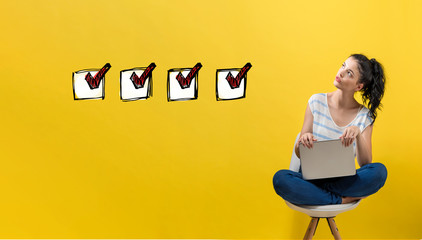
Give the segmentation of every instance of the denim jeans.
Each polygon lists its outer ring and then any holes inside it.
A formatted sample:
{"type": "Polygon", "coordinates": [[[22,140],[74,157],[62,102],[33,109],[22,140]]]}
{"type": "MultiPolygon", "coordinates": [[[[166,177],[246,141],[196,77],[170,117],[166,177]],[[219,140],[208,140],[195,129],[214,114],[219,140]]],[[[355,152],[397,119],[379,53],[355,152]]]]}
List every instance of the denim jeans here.
{"type": "Polygon", "coordinates": [[[285,200],[294,204],[315,205],[341,204],[342,200],[342,197],[363,197],[376,193],[384,184],[387,177],[387,168],[381,163],[370,163],[358,169],[356,175],[352,176],[311,180],[304,180],[301,173],[288,170],[281,170],[276,173],[273,178],[273,183],[275,191],[279,195],[285,200]]]}

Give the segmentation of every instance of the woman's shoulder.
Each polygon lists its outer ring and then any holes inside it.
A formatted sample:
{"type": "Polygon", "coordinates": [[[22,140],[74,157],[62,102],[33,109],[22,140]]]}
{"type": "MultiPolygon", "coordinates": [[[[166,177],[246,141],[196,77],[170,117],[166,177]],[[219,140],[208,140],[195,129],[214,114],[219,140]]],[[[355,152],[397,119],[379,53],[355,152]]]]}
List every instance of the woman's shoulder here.
{"type": "Polygon", "coordinates": [[[358,114],[356,118],[356,122],[359,124],[361,124],[365,127],[373,122],[372,121],[372,120],[369,109],[364,105],[361,104],[361,109],[358,114]]]}
{"type": "Polygon", "coordinates": [[[312,113],[314,113],[315,110],[318,110],[320,112],[325,112],[328,108],[327,102],[326,99],[326,94],[324,93],[316,93],[318,94],[313,94],[308,101],[308,105],[312,113]]]}
{"type": "Polygon", "coordinates": [[[364,112],[369,112],[369,110],[365,105],[361,104],[360,105],[361,111],[364,112]]]}
{"type": "Polygon", "coordinates": [[[326,93],[315,93],[317,94],[313,94],[309,99],[309,103],[310,102],[317,100],[320,101],[325,102],[326,97],[326,93]]]}
{"type": "Polygon", "coordinates": [[[365,105],[361,104],[358,105],[360,105],[360,109],[358,113],[358,116],[362,116],[369,117],[369,110],[365,105]]]}

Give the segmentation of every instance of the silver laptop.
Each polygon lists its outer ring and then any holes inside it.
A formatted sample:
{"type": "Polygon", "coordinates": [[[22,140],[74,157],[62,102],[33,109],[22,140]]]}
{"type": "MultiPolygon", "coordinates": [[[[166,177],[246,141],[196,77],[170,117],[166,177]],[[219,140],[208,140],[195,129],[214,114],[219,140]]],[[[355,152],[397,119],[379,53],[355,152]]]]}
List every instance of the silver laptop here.
{"type": "Polygon", "coordinates": [[[353,144],[351,144],[347,147],[343,146],[340,139],[336,140],[326,140],[314,142],[313,148],[311,150],[302,144],[299,145],[301,167],[303,179],[307,180],[329,178],[347,176],[351,176],[356,174],[355,161],[354,159],[353,144]]]}

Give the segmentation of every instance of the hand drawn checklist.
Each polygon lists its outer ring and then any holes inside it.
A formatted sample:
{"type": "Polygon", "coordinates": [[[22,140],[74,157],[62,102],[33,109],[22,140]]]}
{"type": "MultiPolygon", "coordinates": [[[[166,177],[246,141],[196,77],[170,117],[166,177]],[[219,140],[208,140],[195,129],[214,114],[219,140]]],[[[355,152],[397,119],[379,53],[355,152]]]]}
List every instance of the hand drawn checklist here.
{"type": "Polygon", "coordinates": [[[81,70],[73,73],[73,92],[75,100],[90,99],[104,99],[105,83],[105,75],[111,67],[110,63],[106,63],[101,69],[91,69],[81,70]]]}
{"type": "Polygon", "coordinates": [[[216,94],[217,100],[232,100],[236,99],[245,98],[246,88],[247,73],[250,69],[252,67],[251,63],[247,63],[243,68],[223,69],[218,69],[216,73],[216,94]]]}
{"type": "Polygon", "coordinates": [[[198,63],[192,68],[180,68],[172,69],[168,70],[168,80],[167,89],[168,101],[177,101],[190,100],[197,99],[198,95],[198,73],[202,66],[202,63],[198,63]]]}
{"type": "Polygon", "coordinates": [[[151,63],[148,67],[141,67],[130,69],[120,71],[120,94],[121,100],[126,101],[130,101],[142,99],[146,99],[152,96],[152,72],[156,66],[155,63],[151,63]]]}
{"type": "MultiPolygon", "coordinates": [[[[152,75],[153,71],[156,67],[155,63],[151,63],[148,67],[137,67],[120,71],[120,99],[123,101],[133,101],[152,97],[152,75]]],[[[199,70],[202,68],[202,64],[198,62],[193,68],[176,68],[168,70],[167,81],[167,101],[176,101],[193,100],[198,98],[198,80],[199,70]]],[[[73,72],[72,79],[74,100],[94,99],[104,99],[105,79],[105,75],[111,67],[110,63],[106,63],[101,69],[86,69],[73,72]]],[[[216,95],[217,101],[224,100],[231,100],[245,98],[246,88],[247,72],[251,69],[252,65],[248,62],[243,68],[217,69],[216,76],[216,95]]]]}

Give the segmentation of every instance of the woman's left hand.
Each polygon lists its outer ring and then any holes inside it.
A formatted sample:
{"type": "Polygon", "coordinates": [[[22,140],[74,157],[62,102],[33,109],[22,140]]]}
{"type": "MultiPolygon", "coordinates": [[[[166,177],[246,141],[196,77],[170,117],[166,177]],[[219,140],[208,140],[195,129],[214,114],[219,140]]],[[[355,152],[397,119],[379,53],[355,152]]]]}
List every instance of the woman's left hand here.
{"type": "Polygon", "coordinates": [[[342,140],[342,144],[347,147],[348,146],[353,143],[354,140],[361,134],[360,129],[359,127],[355,126],[351,126],[345,129],[345,130],[340,138],[342,140]]]}

